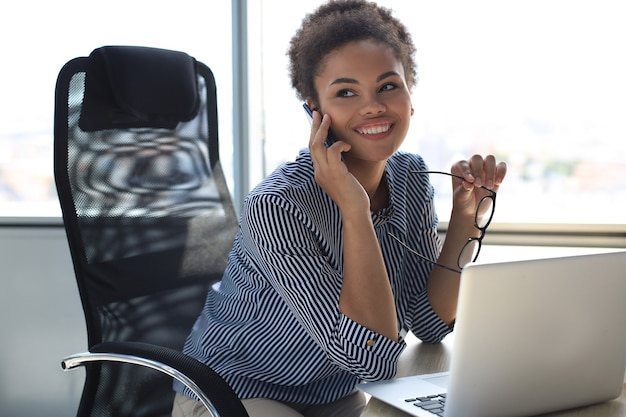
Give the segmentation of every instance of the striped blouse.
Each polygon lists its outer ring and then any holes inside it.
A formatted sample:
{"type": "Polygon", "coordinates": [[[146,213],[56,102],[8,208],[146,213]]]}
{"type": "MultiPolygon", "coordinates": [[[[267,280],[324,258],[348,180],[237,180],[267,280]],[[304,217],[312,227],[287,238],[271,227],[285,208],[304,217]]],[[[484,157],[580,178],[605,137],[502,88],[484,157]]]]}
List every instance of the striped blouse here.
{"type": "MultiPolygon", "coordinates": [[[[223,278],[208,294],[206,303],[185,344],[184,352],[209,365],[221,374],[242,399],[261,397],[296,403],[315,404],[332,402],[354,391],[356,382],[391,378],[395,375],[398,357],[405,347],[405,340],[392,341],[358,324],[342,314],[338,302],[342,284],[342,224],[340,210],[314,180],[313,166],[308,150],[303,150],[294,162],[285,163],[263,181],[249,194],[242,208],[240,224],[223,278]]],[[[388,160],[385,173],[390,199],[388,207],[373,215],[373,222],[385,262],[396,303],[400,335],[409,330],[425,342],[438,342],[452,330],[432,310],[426,295],[426,281],[433,265],[414,256],[388,235],[389,231],[429,259],[437,259],[440,244],[436,231],[437,219],[434,209],[432,187],[427,176],[412,174],[410,170],[426,170],[422,158],[414,154],[398,152],[388,160]]],[[[191,392],[176,383],[177,391],[192,396],[191,392]]]]}

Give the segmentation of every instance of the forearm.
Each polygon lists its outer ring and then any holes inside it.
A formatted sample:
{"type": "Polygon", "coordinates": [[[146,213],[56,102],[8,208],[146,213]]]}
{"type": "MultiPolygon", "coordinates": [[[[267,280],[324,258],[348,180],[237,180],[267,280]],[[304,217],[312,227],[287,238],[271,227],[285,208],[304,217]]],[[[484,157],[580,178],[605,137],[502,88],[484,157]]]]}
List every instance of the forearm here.
{"type": "Polygon", "coordinates": [[[394,341],[398,341],[398,327],[395,303],[385,265],[369,212],[358,216],[344,217],[343,223],[344,261],[344,268],[343,281],[339,304],[343,313],[354,321],[394,341]]]}
{"type": "MultiPolygon", "coordinates": [[[[456,318],[456,313],[460,281],[460,274],[437,266],[434,266],[428,280],[427,289],[429,300],[433,309],[446,324],[451,325],[456,318]]],[[[440,255],[438,259],[438,263],[454,269],[459,269],[457,265],[459,254],[470,237],[478,236],[479,231],[473,226],[473,219],[457,216],[453,213],[451,217],[443,246],[440,255]]]]}

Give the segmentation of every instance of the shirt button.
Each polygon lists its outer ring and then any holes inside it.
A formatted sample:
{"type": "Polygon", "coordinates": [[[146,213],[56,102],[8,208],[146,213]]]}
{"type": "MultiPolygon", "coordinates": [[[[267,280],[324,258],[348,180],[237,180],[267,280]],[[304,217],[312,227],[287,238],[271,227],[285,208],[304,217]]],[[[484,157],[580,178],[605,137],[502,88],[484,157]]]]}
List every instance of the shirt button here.
{"type": "Polygon", "coordinates": [[[375,340],[370,339],[368,340],[367,340],[366,344],[368,345],[366,346],[373,347],[375,344],[375,340]]]}

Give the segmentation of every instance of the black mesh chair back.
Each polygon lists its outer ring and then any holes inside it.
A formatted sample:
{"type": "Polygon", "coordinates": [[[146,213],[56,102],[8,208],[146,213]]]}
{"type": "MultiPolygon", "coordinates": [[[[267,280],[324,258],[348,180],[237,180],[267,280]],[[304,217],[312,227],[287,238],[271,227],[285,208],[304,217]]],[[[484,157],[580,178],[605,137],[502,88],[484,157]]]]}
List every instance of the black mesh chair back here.
{"type": "MultiPolygon", "coordinates": [[[[62,68],[56,85],[54,162],[55,180],[86,323],[89,350],[103,342],[141,342],[181,350],[192,325],[203,305],[207,290],[213,282],[221,278],[237,225],[236,215],[219,159],[216,89],[213,75],[209,68],[185,53],[146,47],[113,46],[95,49],[90,56],[73,59],[62,68]]],[[[78,416],[170,416],[173,397],[172,379],[155,371],[126,364],[93,362],[86,365],[86,379],[78,416]]]]}

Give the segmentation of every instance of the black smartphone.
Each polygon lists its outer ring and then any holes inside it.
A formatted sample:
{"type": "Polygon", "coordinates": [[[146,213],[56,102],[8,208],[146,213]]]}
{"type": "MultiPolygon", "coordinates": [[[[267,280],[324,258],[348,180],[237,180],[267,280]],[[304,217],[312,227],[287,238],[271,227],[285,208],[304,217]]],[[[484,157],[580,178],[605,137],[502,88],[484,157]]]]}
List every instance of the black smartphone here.
{"type": "MultiPolygon", "coordinates": [[[[331,137],[330,130],[327,138],[324,143],[327,148],[331,146],[335,141],[335,140],[332,136],[331,137]]],[[[309,117],[312,122],[313,114],[313,113],[311,109],[308,105],[307,103],[303,103],[303,106],[309,117]]]]}

